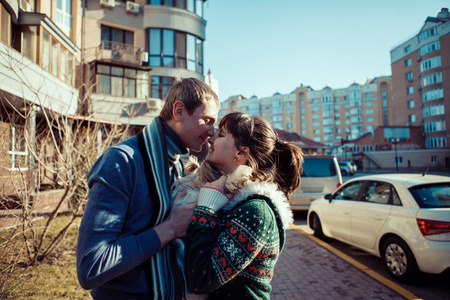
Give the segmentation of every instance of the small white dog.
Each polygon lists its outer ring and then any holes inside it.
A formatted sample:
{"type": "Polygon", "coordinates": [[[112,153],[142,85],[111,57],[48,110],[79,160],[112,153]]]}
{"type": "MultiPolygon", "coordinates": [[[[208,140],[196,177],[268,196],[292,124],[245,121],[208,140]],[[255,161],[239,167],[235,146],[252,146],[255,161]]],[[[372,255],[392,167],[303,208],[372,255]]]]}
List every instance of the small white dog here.
{"type": "MultiPolygon", "coordinates": [[[[187,189],[187,193],[183,199],[184,204],[196,202],[198,199],[198,195],[201,187],[208,183],[218,179],[223,175],[227,175],[223,172],[218,170],[205,160],[199,165],[197,158],[191,156],[184,167],[185,176],[175,181],[172,187],[172,202],[177,193],[187,189]]],[[[252,170],[249,166],[241,165],[229,176],[225,183],[225,193],[231,193],[235,194],[237,192],[249,182],[252,170]]]]}

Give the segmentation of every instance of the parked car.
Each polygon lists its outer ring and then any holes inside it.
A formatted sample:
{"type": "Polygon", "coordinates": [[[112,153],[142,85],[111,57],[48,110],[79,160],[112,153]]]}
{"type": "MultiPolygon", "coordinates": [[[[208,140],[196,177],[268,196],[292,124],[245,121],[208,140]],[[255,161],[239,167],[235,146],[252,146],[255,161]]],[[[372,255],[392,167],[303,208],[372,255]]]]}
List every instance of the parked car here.
{"type": "Polygon", "coordinates": [[[353,164],[351,162],[345,161],[340,161],[339,164],[340,169],[342,176],[346,176],[348,175],[353,176],[356,171],[353,164]]]}
{"type": "Polygon", "coordinates": [[[301,182],[299,188],[290,196],[290,205],[293,210],[307,211],[312,200],[316,199],[332,192],[342,185],[342,177],[337,160],[335,156],[311,156],[304,158],[303,168],[303,172],[301,176],[301,182]]]}
{"type": "Polygon", "coordinates": [[[439,274],[450,269],[450,177],[435,175],[405,174],[384,174],[365,176],[351,179],[335,192],[312,202],[307,217],[307,223],[313,230],[316,237],[330,237],[359,248],[367,252],[382,258],[387,271],[394,279],[404,282],[410,282],[421,272],[439,274]]]}

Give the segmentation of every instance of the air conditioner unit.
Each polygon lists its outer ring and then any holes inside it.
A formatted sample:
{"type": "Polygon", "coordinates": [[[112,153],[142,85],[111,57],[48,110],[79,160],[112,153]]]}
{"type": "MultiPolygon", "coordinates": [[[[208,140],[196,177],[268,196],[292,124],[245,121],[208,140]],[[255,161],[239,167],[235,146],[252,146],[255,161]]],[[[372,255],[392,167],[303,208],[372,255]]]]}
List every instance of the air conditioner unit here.
{"type": "Polygon", "coordinates": [[[106,7],[114,7],[115,5],[115,0],[100,0],[100,5],[106,7]]]}
{"type": "Polygon", "coordinates": [[[161,101],[158,99],[150,98],[152,99],[147,99],[147,111],[152,110],[158,110],[160,109],[160,105],[161,101]]]}
{"type": "Polygon", "coordinates": [[[416,76],[419,78],[421,78],[421,74],[420,73],[416,76]]]}
{"type": "Polygon", "coordinates": [[[141,62],[148,62],[148,52],[141,52],[140,54],[140,58],[141,62]]]}
{"type": "Polygon", "coordinates": [[[423,107],[423,103],[420,103],[420,107],[423,107]]]}
{"type": "Polygon", "coordinates": [[[419,85],[417,88],[418,91],[421,91],[422,89],[421,85],[420,87],[419,85]]]}
{"type": "Polygon", "coordinates": [[[406,126],[410,126],[410,123],[406,123],[406,126]]]}
{"type": "Polygon", "coordinates": [[[128,13],[139,14],[140,11],[140,7],[138,3],[130,2],[132,1],[127,1],[126,4],[126,10],[128,13]]]}
{"type": "Polygon", "coordinates": [[[424,123],[422,122],[425,120],[421,119],[419,121],[420,123],[424,123]]]}
{"type": "Polygon", "coordinates": [[[417,61],[421,61],[421,57],[419,56],[417,60],[417,61]]]}

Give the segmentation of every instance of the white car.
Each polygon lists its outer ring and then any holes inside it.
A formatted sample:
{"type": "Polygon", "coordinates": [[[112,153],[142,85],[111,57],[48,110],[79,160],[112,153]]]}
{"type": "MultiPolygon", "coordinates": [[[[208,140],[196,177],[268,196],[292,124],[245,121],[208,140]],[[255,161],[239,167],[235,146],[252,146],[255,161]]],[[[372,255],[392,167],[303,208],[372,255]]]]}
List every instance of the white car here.
{"type": "Polygon", "coordinates": [[[333,193],[312,202],[308,212],[307,223],[318,237],[330,237],[354,246],[382,258],[386,269],[393,278],[399,281],[408,282],[414,281],[421,272],[439,274],[450,269],[450,177],[434,175],[408,174],[383,174],[365,176],[351,179],[333,193]]]}
{"type": "Polygon", "coordinates": [[[353,164],[350,163],[352,162],[341,161],[340,163],[339,161],[339,166],[342,176],[346,176],[350,175],[350,176],[354,175],[355,171],[353,164]]]}

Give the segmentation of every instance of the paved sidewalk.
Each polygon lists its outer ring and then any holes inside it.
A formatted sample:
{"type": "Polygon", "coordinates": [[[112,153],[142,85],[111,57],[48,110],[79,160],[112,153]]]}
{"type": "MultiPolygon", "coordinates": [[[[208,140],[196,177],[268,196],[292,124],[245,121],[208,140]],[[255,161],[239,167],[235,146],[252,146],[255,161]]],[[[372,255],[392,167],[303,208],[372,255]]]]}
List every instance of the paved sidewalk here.
{"type": "Polygon", "coordinates": [[[280,300],[318,299],[323,300],[330,299],[395,299],[407,299],[354,266],[318,244],[304,234],[295,229],[287,229],[287,241],[284,249],[275,267],[272,283],[273,289],[271,295],[271,299],[280,300]]]}

